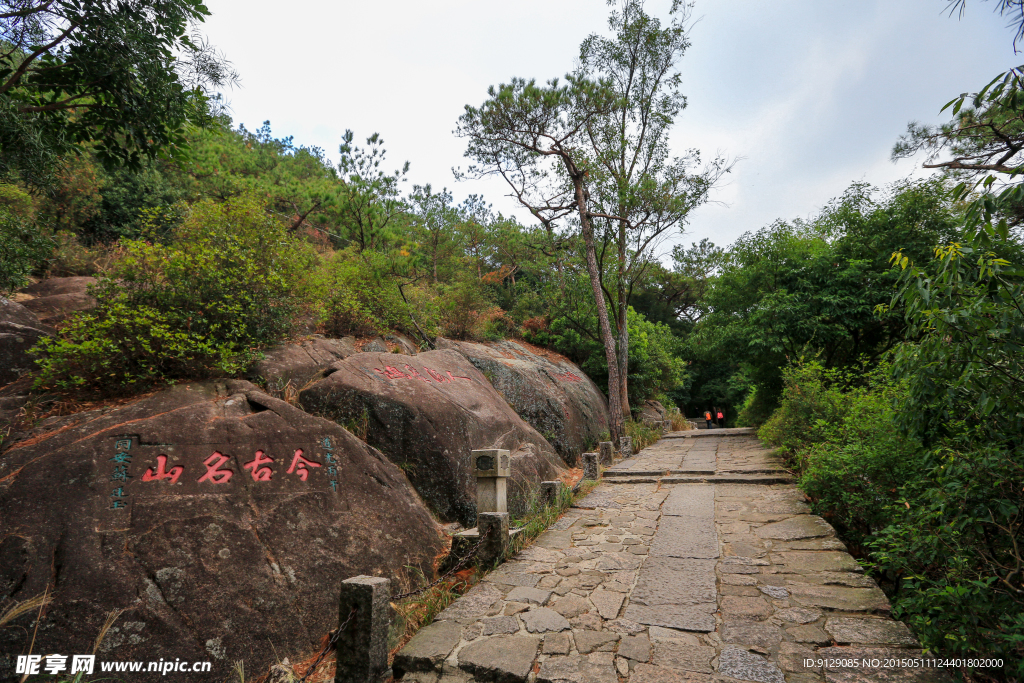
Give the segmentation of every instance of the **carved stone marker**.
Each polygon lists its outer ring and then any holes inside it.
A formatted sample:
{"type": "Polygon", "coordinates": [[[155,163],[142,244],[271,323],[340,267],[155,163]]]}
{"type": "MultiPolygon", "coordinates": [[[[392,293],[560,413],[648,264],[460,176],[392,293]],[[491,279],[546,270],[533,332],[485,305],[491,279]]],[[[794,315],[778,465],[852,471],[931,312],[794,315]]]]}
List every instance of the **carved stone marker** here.
{"type": "Polygon", "coordinates": [[[472,467],[477,479],[477,513],[492,512],[502,513],[507,512],[507,491],[506,480],[511,474],[511,464],[510,451],[503,449],[483,449],[471,451],[472,467]]]}
{"type": "Polygon", "coordinates": [[[600,464],[606,466],[610,466],[613,464],[614,452],[613,442],[607,441],[605,442],[600,442],[599,446],[600,460],[600,464]]]}
{"type": "Polygon", "coordinates": [[[478,532],[483,542],[478,552],[478,556],[482,564],[486,566],[502,558],[509,543],[509,516],[507,512],[484,512],[478,514],[477,525],[478,532]]]}
{"type": "Polygon", "coordinates": [[[542,505],[551,505],[557,500],[558,493],[562,486],[562,481],[543,481],[540,486],[540,493],[539,497],[542,505]]]}
{"type": "Polygon", "coordinates": [[[596,481],[599,475],[598,462],[598,453],[585,453],[582,455],[583,461],[584,479],[596,481]]]}
{"type": "Polygon", "coordinates": [[[633,453],[632,438],[629,436],[620,437],[620,452],[623,458],[632,457],[633,453]]]}
{"type": "Polygon", "coordinates": [[[339,637],[336,646],[336,659],[337,663],[335,683],[378,683],[388,671],[388,635],[390,624],[390,579],[362,575],[342,581],[339,614],[339,626],[349,622],[339,637]]]}

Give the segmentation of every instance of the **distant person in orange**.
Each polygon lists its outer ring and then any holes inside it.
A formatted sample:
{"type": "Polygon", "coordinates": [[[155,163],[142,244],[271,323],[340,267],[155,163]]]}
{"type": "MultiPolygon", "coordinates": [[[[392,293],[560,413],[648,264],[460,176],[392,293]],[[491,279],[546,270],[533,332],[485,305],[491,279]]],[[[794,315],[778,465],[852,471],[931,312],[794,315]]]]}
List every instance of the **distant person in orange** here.
{"type": "Polygon", "coordinates": [[[722,411],[718,409],[717,415],[717,419],[718,425],[720,428],[724,428],[724,415],[722,411]]]}
{"type": "Polygon", "coordinates": [[[711,411],[705,411],[706,428],[710,430],[711,429],[712,419],[712,415],[711,411]]]}

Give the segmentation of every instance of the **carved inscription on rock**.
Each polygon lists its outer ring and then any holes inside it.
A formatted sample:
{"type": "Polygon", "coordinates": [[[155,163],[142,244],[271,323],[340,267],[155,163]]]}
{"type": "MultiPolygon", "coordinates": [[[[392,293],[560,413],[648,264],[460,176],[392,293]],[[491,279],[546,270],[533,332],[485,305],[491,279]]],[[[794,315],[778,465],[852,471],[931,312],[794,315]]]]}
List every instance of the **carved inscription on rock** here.
{"type": "Polygon", "coordinates": [[[145,444],[132,434],[115,437],[109,450],[95,460],[94,488],[102,493],[97,508],[97,531],[127,530],[131,525],[133,501],[140,498],[251,494],[289,494],[311,492],[336,492],[340,466],[330,438],[325,437],[306,443],[268,443],[255,450],[245,450],[233,444],[145,444]]]}

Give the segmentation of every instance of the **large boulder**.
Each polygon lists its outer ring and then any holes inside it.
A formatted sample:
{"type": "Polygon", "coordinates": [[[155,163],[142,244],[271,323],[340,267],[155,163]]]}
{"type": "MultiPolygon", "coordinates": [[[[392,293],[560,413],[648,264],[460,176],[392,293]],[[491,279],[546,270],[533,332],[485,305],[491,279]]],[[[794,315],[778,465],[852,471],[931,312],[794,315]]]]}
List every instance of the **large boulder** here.
{"type": "Polygon", "coordinates": [[[566,463],[575,465],[580,454],[595,446],[609,430],[609,418],[607,400],[598,387],[575,365],[560,355],[508,340],[490,343],[459,342],[441,338],[437,343],[438,347],[456,350],[482,372],[522,418],[548,439],[566,463]]]}
{"type": "Polygon", "coordinates": [[[315,336],[309,339],[280,345],[264,352],[264,358],[256,363],[247,374],[251,380],[264,382],[269,388],[280,389],[290,382],[299,389],[321,371],[335,361],[343,359],[358,352],[354,337],[331,339],[320,336],[315,336]]]}
{"type": "Polygon", "coordinates": [[[658,401],[649,399],[645,400],[641,408],[640,418],[643,423],[650,425],[659,424],[663,422],[667,419],[667,412],[664,406],[658,401]]]}
{"type": "Polygon", "coordinates": [[[28,351],[42,338],[53,331],[41,322],[36,315],[25,307],[4,297],[0,297],[0,386],[8,384],[34,368],[34,360],[28,351]]]}
{"type": "Polygon", "coordinates": [[[96,278],[84,276],[76,277],[50,278],[42,280],[19,291],[32,297],[21,302],[27,308],[37,315],[42,322],[51,325],[56,325],[74,312],[92,309],[96,306],[96,299],[87,293],[87,288],[97,282],[96,278]]]}
{"type": "Polygon", "coordinates": [[[521,512],[540,481],[556,479],[564,470],[561,461],[545,438],[519,417],[481,372],[455,350],[439,350],[408,356],[380,353],[360,353],[331,365],[325,378],[300,393],[300,402],[310,412],[328,417],[365,433],[366,441],[380,450],[403,469],[426,503],[442,521],[457,521],[468,526],[476,523],[476,482],[471,469],[470,454],[472,449],[499,448],[511,450],[513,475],[508,485],[510,512],[521,512]]]}
{"type": "MultiPolygon", "coordinates": [[[[400,589],[409,585],[408,566],[431,575],[435,558],[446,549],[438,527],[402,472],[378,452],[336,425],[264,394],[247,381],[183,385],[105,412],[98,410],[43,424],[31,433],[20,435],[0,456],[0,605],[41,595],[48,588],[55,600],[37,628],[35,653],[88,653],[109,610],[126,609],[106,637],[98,659],[212,661],[217,680],[227,680],[234,660],[243,660],[247,671],[262,671],[280,656],[309,655],[325,633],[337,627],[340,581],[361,574],[390,576],[400,589]]],[[[0,681],[13,675],[14,654],[26,652],[34,631],[31,615],[0,631],[0,681]]]]}

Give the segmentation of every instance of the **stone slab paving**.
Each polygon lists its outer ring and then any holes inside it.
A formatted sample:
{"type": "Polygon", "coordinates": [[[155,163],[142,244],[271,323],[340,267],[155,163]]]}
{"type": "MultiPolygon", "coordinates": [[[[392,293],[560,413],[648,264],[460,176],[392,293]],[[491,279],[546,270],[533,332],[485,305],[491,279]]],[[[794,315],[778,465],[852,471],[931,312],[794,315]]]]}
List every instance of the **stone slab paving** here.
{"type": "Polygon", "coordinates": [[[813,515],[793,484],[735,483],[672,483],[667,471],[713,466],[712,474],[773,472],[781,468],[750,434],[714,434],[700,438],[666,438],[610,470],[652,473],[650,481],[599,485],[528,548],[490,574],[420,631],[396,657],[394,668],[402,683],[733,683],[737,682],[790,683],[893,681],[946,681],[942,672],[910,668],[890,669],[850,666],[851,660],[919,657],[919,645],[906,626],[889,618],[889,602],[871,578],[866,577],[825,520],[813,515]]]}

